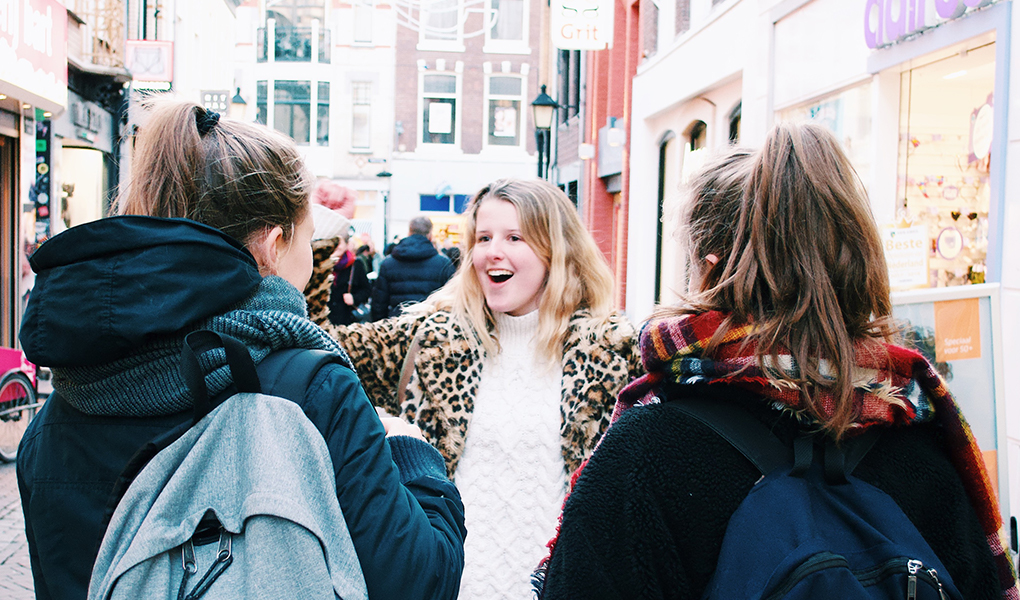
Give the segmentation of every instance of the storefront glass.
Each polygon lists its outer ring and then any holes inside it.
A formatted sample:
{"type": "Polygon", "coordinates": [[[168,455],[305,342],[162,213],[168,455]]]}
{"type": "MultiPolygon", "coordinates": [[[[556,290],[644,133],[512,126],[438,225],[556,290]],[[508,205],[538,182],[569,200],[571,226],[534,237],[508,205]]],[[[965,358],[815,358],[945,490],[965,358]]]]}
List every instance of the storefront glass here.
{"type": "Polygon", "coordinates": [[[89,148],[64,147],[62,153],[62,167],[63,173],[60,197],[61,201],[60,212],[63,227],[68,228],[100,219],[108,212],[107,187],[108,174],[103,152],[89,148]]]}
{"type": "Polygon", "coordinates": [[[872,119],[871,102],[872,86],[869,82],[822,97],[807,104],[780,111],[778,120],[790,122],[811,122],[824,126],[836,136],[865,186],[870,187],[871,167],[871,142],[872,119]]]}
{"type": "MultiPolygon", "coordinates": [[[[927,288],[984,283],[988,246],[990,191],[989,178],[994,104],[995,42],[988,40],[977,40],[953,52],[915,61],[913,67],[901,73],[898,164],[897,175],[897,228],[915,231],[927,250],[927,288]]],[[[925,287],[924,274],[912,284],[899,287],[925,287]]]]}

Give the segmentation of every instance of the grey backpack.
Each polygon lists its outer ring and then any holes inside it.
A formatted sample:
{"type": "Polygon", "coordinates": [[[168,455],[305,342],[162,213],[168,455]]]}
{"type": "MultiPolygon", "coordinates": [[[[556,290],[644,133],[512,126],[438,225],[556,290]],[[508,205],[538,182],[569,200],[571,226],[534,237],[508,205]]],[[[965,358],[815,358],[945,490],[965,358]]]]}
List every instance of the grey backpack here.
{"type": "MultiPolygon", "coordinates": [[[[158,452],[138,470],[117,504],[101,544],[89,587],[88,600],[151,598],[186,599],[363,599],[368,597],[362,571],[336,496],[333,466],[323,437],[293,400],[261,393],[256,370],[246,348],[235,339],[205,330],[187,336],[181,368],[196,400],[196,422],[187,424],[182,434],[170,433],[173,442],[153,441],[158,452]],[[198,364],[197,353],[223,346],[238,392],[212,408],[198,364]]],[[[308,349],[274,353],[264,361],[287,362],[286,377],[307,383],[324,360],[308,349]]]]}

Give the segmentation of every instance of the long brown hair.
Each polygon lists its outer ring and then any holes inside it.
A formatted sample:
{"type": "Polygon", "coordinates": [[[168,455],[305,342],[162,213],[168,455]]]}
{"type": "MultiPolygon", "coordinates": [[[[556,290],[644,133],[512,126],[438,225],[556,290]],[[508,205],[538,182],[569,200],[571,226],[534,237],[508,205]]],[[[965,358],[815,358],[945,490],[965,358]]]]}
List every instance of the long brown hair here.
{"type": "Polygon", "coordinates": [[[430,296],[426,303],[452,312],[471,326],[487,353],[498,352],[498,341],[491,333],[495,328],[495,320],[489,308],[473,265],[477,212],[480,205],[488,201],[507,201],[515,207],[525,241],[548,268],[548,273],[539,309],[539,327],[537,342],[539,352],[549,360],[559,360],[568,322],[578,309],[588,309],[597,324],[606,322],[612,312],[613,278],[606,260],[582,222],[575,207],[561,190],[542,180],[502,179],[485,186],[475,194],[466,214],[465,251],[457,273],[448,284],[430,296]]]}
{"type": "Polygon", "coordinates": [[[248,246],[257,234],[279,225],[288,240],[297,222],[305,215],[313,182],[292,140],[264,126],[218,117],[197,104],[168,97],[157,97],[147,101],[148,120],[139,130],[132,159],[132,178],[119,194],[116,213],[123,214],[186,218],[213,226],[248,246]]]}
{"type": "Polygon", "coordinates": [[[715,254],[719,261],[705,272],[700,289],[679,312],[722,311],[729,315],[705,351],[710,354],[730,327],[752,323],[758,363],[788,351],[797,363],[800,376],[792,381],[800,388],[806,409],[838,439],[851,425],[856,414],[852,401],[855,343],[868,338],[893,338],[887,267],[880,238],[863,185],[833,134],[818,125],[781,123],[770,132],[761,150],[753,154],[738,149],[694,178],[691,197],[683,228],[688,233],[692,259],[703,264],[707,254],[715,254]],[[822,409],[817,389],[828,388],[836,400],[831,414],[822,409]]]}

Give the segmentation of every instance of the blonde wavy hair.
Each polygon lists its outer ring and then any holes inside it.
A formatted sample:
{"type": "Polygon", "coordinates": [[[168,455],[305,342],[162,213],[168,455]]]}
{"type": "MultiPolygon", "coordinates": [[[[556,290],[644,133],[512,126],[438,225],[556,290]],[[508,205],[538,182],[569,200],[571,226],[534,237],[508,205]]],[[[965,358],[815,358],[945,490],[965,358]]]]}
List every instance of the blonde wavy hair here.
{"type": "Polygon", "coordinates": [[[473,263],[478,209],[484,201],[507,201],[515,207],[525,241],[546,266],[547,274],[539,309],[538,352],[549,361],[559,361],[571,316],[580,309],[588,309],[595,324],[605,324],[612,313],[613,277],[604,256],[581,221],[575,207],[561,190],[543,180],[500,179],[484,187],[475,194],[466,213],[464,257],[455,276],[420,305],[410,310],[418,312],[445,310],[476,334],[473,342],[480,344],[488,354],[499,353],[498,333],[494,316],[488,306],[473,263]]]}

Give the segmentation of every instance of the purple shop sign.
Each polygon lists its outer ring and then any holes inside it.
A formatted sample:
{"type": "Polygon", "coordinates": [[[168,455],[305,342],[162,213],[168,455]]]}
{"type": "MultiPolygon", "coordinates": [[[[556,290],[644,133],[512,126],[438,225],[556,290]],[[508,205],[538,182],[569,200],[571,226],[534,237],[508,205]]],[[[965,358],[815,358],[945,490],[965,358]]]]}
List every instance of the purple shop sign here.
{"type": "Polygon", "coordinates": [[[865,0],[864,23],[864,35],[866,44],[871,49],[893,44],[906,37],[936,26],[943,22],[961,17],[969,10],[992,4],[1000,0],[865,0]]]}

